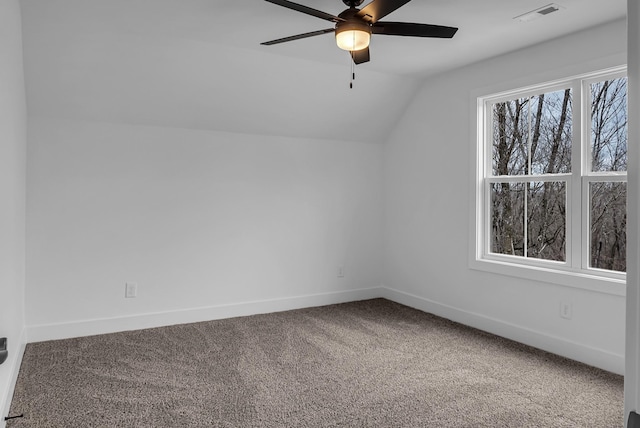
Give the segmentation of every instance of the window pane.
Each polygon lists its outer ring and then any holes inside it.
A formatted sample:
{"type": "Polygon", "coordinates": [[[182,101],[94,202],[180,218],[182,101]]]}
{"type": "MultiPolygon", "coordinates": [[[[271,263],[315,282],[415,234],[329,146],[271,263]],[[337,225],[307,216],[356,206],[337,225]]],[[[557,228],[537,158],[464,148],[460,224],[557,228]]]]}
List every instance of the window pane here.
{"type": "Polygon", "coordinates": [[[627,167],[627,78],[601,81],[590,85],[591,103],[591,168],[593,172],[606,171],[626,171],[627,167]]]}
{"type": "Polygon", "coordinates": [[[492,147],[493,165],[493,175],[517,175],[526,174],[528,158],[528,109],[529,99],[521,98],[501,103],[496,103],[492,110],[492,119],[493,143],[492,147]]]}
{"type": "Polygon", "coordinates": [[[494,183],[491,187],[491,252],[501,254],[507,254],[520,256],[524,256],[524,184],[520,183],[494,183]]]}
{"type": "Polygon", "coordinates": [[[542,94],[531,99],[531,113],[532,117],[531,124],[531,174],[571,173],[572,112],[572,92],[568,89],[542,94]]]}
{"type": "Polygon", "coordinates": [[[566,261],[566,186],[564,182],[533,182],[528,184],[527,223],[527,257],[558,261],[566,261]]]}
{"type": "Polygon", "coordinates": [[[493,176],[535,174],[566,173],[571,171],[572,90],[567,89],[525,98],[521,98],[494,104],[492,110],[492,172],[493,176]]]}
{"type": "Polygon", "coordinates": [[[626,191],[627,187],[625,182],[597,182],[590,185],[590,267],[625,272],[626,268],[626,191]]]}

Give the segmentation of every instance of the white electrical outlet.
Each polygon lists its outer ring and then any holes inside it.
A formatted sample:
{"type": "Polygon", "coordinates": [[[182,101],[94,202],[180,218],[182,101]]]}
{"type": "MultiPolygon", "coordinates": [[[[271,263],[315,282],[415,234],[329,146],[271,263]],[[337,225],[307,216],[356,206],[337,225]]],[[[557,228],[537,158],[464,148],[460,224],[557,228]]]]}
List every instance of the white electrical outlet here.
{"type": "Polygon", "coordinates": [[[137,283],[126,283],[125,290],[125,298],[133,298],[137,297],[137,290],[138,286],[137,283]]]}
{"type": "Polygon", "coordinates": [[[572,317],[572,304],[568,302],[561,302],[560,305],[560,316],[565,319],[571,319],[572,317]]]}
{"type": "Polygon", "coordinates": [[[337,277],[344,277],[345,275],[344,267],[343,265],[339,265],[337,269],[337,277]]]}

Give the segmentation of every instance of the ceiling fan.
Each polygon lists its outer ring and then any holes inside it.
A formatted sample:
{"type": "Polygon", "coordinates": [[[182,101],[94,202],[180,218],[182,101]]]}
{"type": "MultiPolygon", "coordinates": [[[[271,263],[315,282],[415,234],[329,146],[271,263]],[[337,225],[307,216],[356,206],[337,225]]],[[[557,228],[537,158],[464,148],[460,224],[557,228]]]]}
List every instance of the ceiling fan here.
{"type": "Polygon", "coordinates": [[[374,0],[361,9],[357,9],[365,0],[342,0],[349,7],[337,16],[286,0],[265,0],[271,3],[326,20],[335,23],[335,27],[296,35],[260,43],[264,45],[272,45],[334,32],[336,41],[339,48],[350,52],[353,62],[357,64],[368,62],[370,58],[369,46],[371,34],[440,38],[452,38],[459,28],[426,24],[399,22],[378,21],[411,0],[374,0]]]}

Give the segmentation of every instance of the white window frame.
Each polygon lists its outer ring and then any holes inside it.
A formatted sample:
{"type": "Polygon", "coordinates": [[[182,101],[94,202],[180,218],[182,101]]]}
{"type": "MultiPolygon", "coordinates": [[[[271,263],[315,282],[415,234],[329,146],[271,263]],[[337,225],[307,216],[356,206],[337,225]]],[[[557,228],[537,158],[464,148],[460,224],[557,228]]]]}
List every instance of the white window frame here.
{"type": "Polygon", "coordinates": [[[590,110],[582,107],[589,104],[589,85],[594,82],[626,76],[626,65],[603,70],[502,92],[481,94],[475,97],[476,114],[474,118],[475,170],[474,180],[475,205],[472,209],[470,259],[470,268],[506,275],[622,296],[626,295],[626,273],[593,268],[589,267],[589,183],[605,181],[627,182],[627,172],[609,173],[591,172],[589,147],[591,131],[590,110]],[[492,164],[491,106],[495,103],[560,90],[571,88],[573,100],[572,117],[572,172],[564,174],[548,174],[536,176],[491,176],[492,164]],[[490,253],[490,183],[501,182],[529,182],[564,181],[567,197],[566,208],[566,254],[564,262],[552,261],[494,253],[490,253]]]}

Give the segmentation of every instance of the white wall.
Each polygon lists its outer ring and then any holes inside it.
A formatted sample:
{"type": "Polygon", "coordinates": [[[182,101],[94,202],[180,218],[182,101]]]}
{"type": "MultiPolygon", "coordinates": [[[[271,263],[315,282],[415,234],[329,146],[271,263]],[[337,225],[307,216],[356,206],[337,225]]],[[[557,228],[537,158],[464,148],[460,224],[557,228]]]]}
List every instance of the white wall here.
{"type": "Polygon", "coordinates": [[[314,305],[368,297],[381,282],[382,228],[382,146],[342,141],[306,140],[191,130],[31,118],[29,125],[27,224],[28,291],[26,300],[29,341],[33,341],[314,305]],[[139,289],[136,299],[124,299],[125,282],[137,282],[139,289]],[[337,266],[345,265],[345,278],[337,278],[337,266]]]}
{"type": "Polygon", "coordinates": [[[20,7],[17,0],[0,1],[0,250],[0,337],[8,337],[9,358],[0,368],[0,426],[4,424],[3,418],[6,414],[19,362],[25,339],[23,334],[24,326],[25,250],[25,162],[26,140],[26,107],[22,57],[21,24],[20,7]]]}
{"type": "Polygon", "coordinates": [[[385,147],[384,161],[385,187],[385,286],[397,290],[389,295],[405,303],[545,349],[620,373],[624,372],[625,297],[598,293],[546,283],[498,275],[469,269],[467,256],[470,243],[469,212],[473,210],[470,185],[472,146],[475,137],[471,130],[473,93],[484,88],[500,87],[510,89],[625,63],[626,55],[626,26],[623,20],[449,72],[427,80],[385,147]],[[570,321],[559,317],[560,300],[573,302],[573,317],[570,321]]]}

